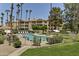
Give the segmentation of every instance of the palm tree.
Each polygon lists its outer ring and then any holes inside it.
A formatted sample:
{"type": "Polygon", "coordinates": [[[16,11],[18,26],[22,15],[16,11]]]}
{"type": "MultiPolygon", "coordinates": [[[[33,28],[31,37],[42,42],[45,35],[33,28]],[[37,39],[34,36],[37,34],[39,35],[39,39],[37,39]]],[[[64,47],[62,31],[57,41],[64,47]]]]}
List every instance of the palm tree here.
{"type": "Polygon", "coordinates": [[[51,30],[55,30],[60,28],[59,27],[61,26],[62,23],[62,20],[60,14],[61,16],[61,9],[58,7],[53,7],[51,11],[50,10],[49,22],[50,27],[51,25],[51,30]]]}
{"type": "Polygon", "coordinates": [[[19,7],[20,9],[20,4],[19,3],[15,6],[17,6],[17,13],[16,11],[17,15],[17,20],[16,18],[17,22],[16,21],[17,24],[17,31],[19,28],[20,22],[18,21],[19,19],[20,10],[19,7]]]}
{"type": "Polygon", "coordinates": [[[18,14],[17,18],[19,19],[20,8],[19,10],[20,6],[20,4],[15,5],[17,6],[17,16],[18,14]]]}
{"type": "Polygon", "coordinates": [[[9,20],[8,19],[8,12],[9,14],[10,10],[5,10],[5,11],[7,14],[7,19],[6,24],[9,20]]]}
{"type": "Polygon", "coordinates": [[[13,9],[13,2],[11,5],[10,16],[10,26],[11,34],[9,36],[9,40],[8,38],[9,42],[9,45],[11,45],[11,43],[13,40],[12,28],[12,21],[13,11],[14,7],[13,9]]]}
{"type": "Polygon", "coordinates": [[[3,27],[3,22],[4,14],[2,11],[1,16],[2,14],[1,21],[3,27]]]}
{"type": "Polygon", "coordinates": [[[22,9],[23,3],[19,4],[21,5],[21,21],[22,19],[22,9]]]}
{"type": "Polygon", "coordinates": [[[26,21],[27,19],[28,9],[27,11],[26,9],[26,21]]]}
{"type": "Polygon", "coordinates": [[[29,10],[29,16],[28,20],[30,20],[31,15],[32,11],[33,10],[29,10]]]}
{"type": "Polygon", "coordinates": [[[12,16],[12,22],[14,22],[14,20],[15,16],[12,16]]]}
{"type": "Polygon", "coordinates": [[[16,12],[16,28],[18,31],[18,12],[16,12]]]}
{"type": "Polygon", "coordinates": [[[10,28],[12,32],[12,21],[13,11],[14,7],[13,9],[13,2],[11,5],[10,17],[10,28]]]}
{"type": "Polygon", "coordinates": [[[0,26],[2,26],[2,23],[3,17],[0,17],[0,26]]]}

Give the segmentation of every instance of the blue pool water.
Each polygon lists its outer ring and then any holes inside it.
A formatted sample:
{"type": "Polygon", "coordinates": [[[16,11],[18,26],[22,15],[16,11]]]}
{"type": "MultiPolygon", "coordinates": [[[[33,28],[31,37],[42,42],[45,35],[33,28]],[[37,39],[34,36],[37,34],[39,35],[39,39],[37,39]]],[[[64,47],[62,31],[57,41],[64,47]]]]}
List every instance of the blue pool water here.
{"type": "Polygon", "coordinates": [[[25,35],[24,38],[31,41],[35,38],[33,37],[36,37],[36,39],[40,39],[41,37],[41,41],[46,41],[47,39],[47,37],[45,36],[36,36],[31,33],[29,33],[25,35]]]}

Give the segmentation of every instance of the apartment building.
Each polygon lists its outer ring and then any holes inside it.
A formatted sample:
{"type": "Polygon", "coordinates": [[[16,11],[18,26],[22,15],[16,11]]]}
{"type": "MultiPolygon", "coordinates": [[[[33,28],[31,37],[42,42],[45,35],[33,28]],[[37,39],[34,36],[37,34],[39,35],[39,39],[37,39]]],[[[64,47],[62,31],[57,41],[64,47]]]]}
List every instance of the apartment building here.
{"type": "MultiPolygon", "coordinates": [[[[12,23],[12,28],[14,29],[18,29],[19,33],[20,32],[33,31],[32,27],[33,25],[44,26],[44,25],[48,27],[47,28],[49,27],[48,24],[49,23],[48,20],[39,19],[35,19],[33,20],[25,20],[27,21],[23,20],[19,20],[15,22],[12,23]]],[[[9,21],[6,25],[8,29],[10,26],[9,25],[9,21]]],[[[49,29],[45,30],[48,31],[48,30],[49,29]]]]}
{"type": "MultiPolygon", "coordinates": [[[[49,20],[38,19],[34,19],[32,20],[25,20],[27,21],[23,20],[19,20],[17,21],[12,23],[12,29],[18,29],[18,32],[22,33],[21,32],[34,31],[32,28],[33,25],[44,26],[44,25],[47,26],[46,32],[53,31],[52,27],[53,28],[52,22],[50,27],[49,22],[50,24],[49,20]]],[[[6,25],[7,28],[9,29],[10,28],[9,23],[9,21],[6,25]]],[[[58,27],[58,30],[62,30],[63,25],[63,23],[61,27],[58,27]]]]}

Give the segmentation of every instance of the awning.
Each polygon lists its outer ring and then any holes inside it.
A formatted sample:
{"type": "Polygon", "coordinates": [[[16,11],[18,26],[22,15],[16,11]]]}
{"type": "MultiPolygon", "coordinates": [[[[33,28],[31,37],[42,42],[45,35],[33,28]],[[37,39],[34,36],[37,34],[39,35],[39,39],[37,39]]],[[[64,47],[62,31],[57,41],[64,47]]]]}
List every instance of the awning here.
{"type": "Polygon", "coordinates": [[[58,30],[52,30],[55,32],[61,32],[58,30]]]}

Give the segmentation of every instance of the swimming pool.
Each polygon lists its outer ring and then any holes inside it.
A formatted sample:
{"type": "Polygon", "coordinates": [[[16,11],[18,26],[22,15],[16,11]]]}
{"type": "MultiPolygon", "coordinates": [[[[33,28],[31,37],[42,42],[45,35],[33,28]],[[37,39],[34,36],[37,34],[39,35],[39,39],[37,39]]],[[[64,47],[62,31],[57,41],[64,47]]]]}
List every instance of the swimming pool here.
{"type": "Polygon", "coordinates": [[[41,41],[47,41],[47,36],[45,35],[35,35],[32,33],[28,33],[23,37],[28,40],[33,41],[33,40],[35,36],[37,40],[41,38],[41,41]]]}

